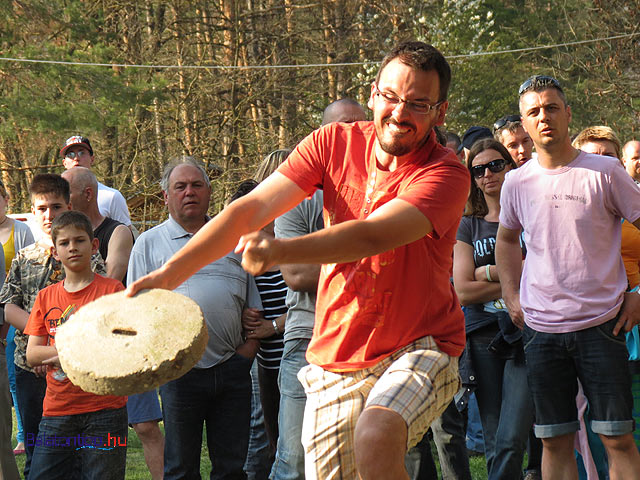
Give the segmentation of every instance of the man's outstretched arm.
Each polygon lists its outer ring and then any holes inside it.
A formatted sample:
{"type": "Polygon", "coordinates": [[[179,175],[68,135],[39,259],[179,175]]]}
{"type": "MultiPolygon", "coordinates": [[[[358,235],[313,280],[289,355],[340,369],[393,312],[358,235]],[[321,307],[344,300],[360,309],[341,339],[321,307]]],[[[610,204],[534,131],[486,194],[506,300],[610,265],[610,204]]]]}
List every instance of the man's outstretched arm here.
{"type": "Polygon", "coordinates": [[[154,288],[163,288],[173,290],[201,268],[229,253],[237,244],[241,236],[258,230],[276,217],[291,209],[306,197],[306,193],[291,180],[276,171],[249,194],[233,202],[203,227],[197,233],[186,245],[169,259],[165,265],[132,283],[127,290],[127,295],[133,295],[141,289],[154,288]]]}
{"type": "Polygon", "coordinates": [[[502,296],[507,306],[511,319],[516,326],[521,329],[524,327],[524,317],[520,303],[520,281],[522,269],[522,250],[520,244],[520,234],[521,230],[512,230],[507,228],[500,224],[498,230],[495,251],[496,264],[499,274],[500,282],[502,289],[502,296]]]}
{"type": "Polygon", "coordinates": [[[347,221],[304,236],[288,239],[275,239],[256,231],[241,238],[236,251],[243,252],[242,266],[251,274],[258,275],[274,265],[281,264],[311,263],[322,264],[353,262],[415,241],[430,233],[433,228],[431,223],[418,208],[401,199],[394,199],[373,212],[367,219],[347,221]]]}

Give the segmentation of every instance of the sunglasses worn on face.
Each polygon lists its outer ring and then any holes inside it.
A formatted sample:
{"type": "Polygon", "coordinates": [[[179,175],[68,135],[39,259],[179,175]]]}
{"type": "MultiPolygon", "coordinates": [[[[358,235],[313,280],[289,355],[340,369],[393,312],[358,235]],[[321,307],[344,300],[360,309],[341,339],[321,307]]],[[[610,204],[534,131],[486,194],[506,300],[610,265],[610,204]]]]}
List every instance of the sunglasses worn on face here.
{"type": "Polygon", "coordinates": [[[88,152],[84,150],[80,150],[76,152],[67,152],[65,155],[65,157],[70,159],[73,160],[77,158],[80,158],[89,153],[90,152],[88,152]]]}
{"type": "Polygon", "coordinates": [[[501,129],[507,125],[508,123],[512,123],[521,121],[521,116],[519,115],[508,115],[497,120],[493,125],[493,131],[495,132],[501,129]]]}
{"type": "Polygon", "coordinates": [[[526,80],[519,88],[518,94],[521,96],[522,94],[535,87],[541,87],[552,86],[563,92],[559,82],[554,78],[550,76],[539,75],[535,75],[526,80]]]}
{"type": "Polygon", "coordinates": [[[498,173],[504,170],[506,166],[506,161],[503,159],[496,159],[486,164],[473,166],[471,169],[472,174],[474,178],[481,178],[485,175],[485,171],[487,167],[492,173],[498,173]]]}

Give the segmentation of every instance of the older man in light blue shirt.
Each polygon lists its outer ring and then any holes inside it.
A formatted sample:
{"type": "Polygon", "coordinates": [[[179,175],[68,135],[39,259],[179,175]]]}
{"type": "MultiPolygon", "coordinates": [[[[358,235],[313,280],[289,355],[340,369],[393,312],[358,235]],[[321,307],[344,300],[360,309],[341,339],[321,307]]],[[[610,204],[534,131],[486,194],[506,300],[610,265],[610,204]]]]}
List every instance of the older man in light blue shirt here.
{"type": "MultiPolygon", "coordinates": [[[[206,422],[209,454],[216,475],[222,478],[244,478],[243,467],[247,452],[249,434],[251,383],[249,371],[259,343],[254,340],[244,340],[241,319],[243,309],[249,307],[261,309],[260,297],[252,277],[241,268],[239,255],[231,253],[204,267],[175,290],[195,300],[202,309],[208,329],[209,341],[203,356],[193,369],[179,379],[170,382],[160,388],[166,436],[164,455],[164,478],[199,478],[203,423],[206,422]]],[[[170,219],[141,235],[133,247],[128,270],[128,283],[160,267],[194,235],[208,220],[207,213],[211,191],[211,185],[204,169],[193,157],[184,157],[166,165],[161,184],[170,219]]],[[[180,328],[180,318],[176,318],[176,328],[180,328]]]]}

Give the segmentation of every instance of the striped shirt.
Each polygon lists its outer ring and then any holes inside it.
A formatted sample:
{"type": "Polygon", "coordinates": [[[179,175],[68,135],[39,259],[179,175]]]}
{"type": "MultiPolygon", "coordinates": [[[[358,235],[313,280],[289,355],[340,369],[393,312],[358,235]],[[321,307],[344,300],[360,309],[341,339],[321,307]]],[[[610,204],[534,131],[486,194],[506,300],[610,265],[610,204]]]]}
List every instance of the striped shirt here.
{"type": "MultiPolygon", "coordinates": [[[[255,277],[256,284],[262,301],[264,318],[270,322],[276,319],[287,312],[286,302],[287,286],[280,271],[268,271],[261,275],[255,277]]],[[[257,354],[259,365],[266,369],[270,369],[275,370],[279,369],[283,351],[283,334],[275,334],[270,337],[260,340],[260,348],[257,354]]]]}

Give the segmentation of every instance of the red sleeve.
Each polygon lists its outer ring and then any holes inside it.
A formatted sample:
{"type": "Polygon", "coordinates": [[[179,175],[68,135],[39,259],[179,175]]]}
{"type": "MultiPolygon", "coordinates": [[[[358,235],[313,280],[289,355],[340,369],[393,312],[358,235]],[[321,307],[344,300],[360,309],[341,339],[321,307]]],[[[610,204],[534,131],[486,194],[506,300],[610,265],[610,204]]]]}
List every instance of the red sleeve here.
{"type": "Polygon", "coordinates": [[[433,226],[434,234],[437,238],[441,237],[453,227],[457,228],[469,194],[470,184],[470,177],[466,168],[459,162],[446,159],[437,163],[426,171],[424,175],[412,182],[398,197],[419,209],[429,220],[433,226]]]}
{"type": "Polygon", "coordinates": [[[336,124],[330,124],[313,132],[300,142],[282,165],[277,170],[294,182],[302,189],[311,195],[317,188],[322,188],[326,167],[327,140],[333,135],[336,124]]]}
{"type": "Polygon", "coordinates": [[[23,333],[36,336],[47,336],[48,334],[44,321],[44,314],[42,305],[43,301],[43,291],[39,291],[33,307],[30,313],[28,321],[23,333]]]}

